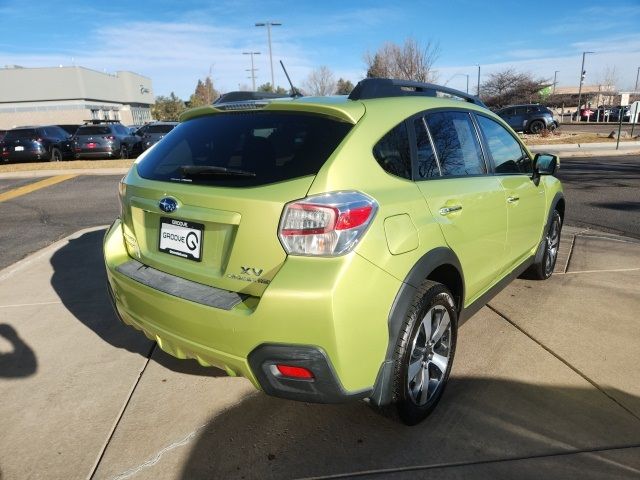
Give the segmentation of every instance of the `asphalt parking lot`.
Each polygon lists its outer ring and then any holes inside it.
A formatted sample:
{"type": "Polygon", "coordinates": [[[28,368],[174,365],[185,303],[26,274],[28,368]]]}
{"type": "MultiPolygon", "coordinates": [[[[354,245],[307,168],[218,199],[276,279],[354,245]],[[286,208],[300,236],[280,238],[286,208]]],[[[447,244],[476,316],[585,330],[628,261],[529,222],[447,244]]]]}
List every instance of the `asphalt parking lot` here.
{"type": "MultiPolygon", "coordinates": [[[[142,335],[116,322],[104,288],[105,278],[101,254],[102,225],[109,223],[118,212],[115,190],[118,176],[78,176],[0,203],[0,241],[9,259],[0,274],[0,478],[86,478],[107,479],[184,478],[399,478],[640,478],[640,364],[638,309],[640,305],[640,241],[632,238],[640,221],[640,212],[624,205],[618,209],[628,220],[622,223],[603,202],[637,202],[639,158],[608,158],[604,168],[592,158],[563,160],[562,173],[569,205],[564,233],[555,275],[547,282],[517,280],[461,327],[452,379],[441,405],[425,423],[411,429],[393,422],[361,402],[340,406],[297,403],[271,398],[253,390],[248,381],[170,357],[142,335]],[[605,232],[624,230],[624,236],[605,232]]],[[[41,179],[0,179],[0,196],[41,179]]]]}

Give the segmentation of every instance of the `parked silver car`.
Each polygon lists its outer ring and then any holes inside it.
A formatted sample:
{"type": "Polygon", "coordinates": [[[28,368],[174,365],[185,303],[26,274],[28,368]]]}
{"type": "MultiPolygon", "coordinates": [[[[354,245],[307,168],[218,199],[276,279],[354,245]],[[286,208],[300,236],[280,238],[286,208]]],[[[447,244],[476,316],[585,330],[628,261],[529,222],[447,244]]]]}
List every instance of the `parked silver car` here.
{"type": "Polygon", "coordinates": [[[176,126],[179,122],[154,122],[146,125],[139,129],[136,133],[142,137],[142,149],[143,151],[149,148],[160,140],[176,126]]]}

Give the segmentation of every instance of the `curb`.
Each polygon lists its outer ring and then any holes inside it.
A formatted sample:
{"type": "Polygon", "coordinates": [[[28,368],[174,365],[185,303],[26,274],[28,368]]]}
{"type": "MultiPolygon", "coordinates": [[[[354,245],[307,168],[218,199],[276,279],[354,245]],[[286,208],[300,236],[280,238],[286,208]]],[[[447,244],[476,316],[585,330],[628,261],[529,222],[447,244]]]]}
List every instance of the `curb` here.
{"type": "Polygon", "coordinates": [[[24,258],[0,270],[0,282],[4,281],[22,270],[49,253],[58,249],[69,241],[76,239],[85,234],[88,233],[105,229],[109,227],[109,225],[102,225],[100,226],[90,227],[82,229],[62,238],[47,246],[28,255],[24,258]]]}
{"type": "Polygon", "coordinates": [[[31,178],[57,176],[62,174],[85,175],[125,175],[129,170],[129,168],[123,167],[117,168],[84,169],[32,170],[13,172],[0,173],[0,179],[23,178],[31,178]]]}

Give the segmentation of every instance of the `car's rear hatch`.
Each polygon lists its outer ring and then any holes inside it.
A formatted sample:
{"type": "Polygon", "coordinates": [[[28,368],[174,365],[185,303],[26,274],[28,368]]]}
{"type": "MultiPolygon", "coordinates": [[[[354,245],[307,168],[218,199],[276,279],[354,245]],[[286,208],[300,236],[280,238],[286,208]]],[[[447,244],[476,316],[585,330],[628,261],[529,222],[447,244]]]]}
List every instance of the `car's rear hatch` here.
{"type": "Polygon", "coordinates": [[[84,151],[86,150],[103,149],[110,146],[114,137],[109,126],[89,125],[87,126],[81,126],[77,131],[73,138],[76,149],[84,151]]]}
{"type": "Polygon", "coordinates": [[[354,124],[344,115],[340,117],[306,111],[259,110],[247,112],[226,112],[208,107],[203,113],[180,124],[152,149],[144,154],[125,179],[124,208],[125,238],[131,256],[148,266],[199,283],[259,297],[285,261],[286,255],[278,239],[278,226],[284,204],[305,197],[316,173],[331,156],[354,124]]]}

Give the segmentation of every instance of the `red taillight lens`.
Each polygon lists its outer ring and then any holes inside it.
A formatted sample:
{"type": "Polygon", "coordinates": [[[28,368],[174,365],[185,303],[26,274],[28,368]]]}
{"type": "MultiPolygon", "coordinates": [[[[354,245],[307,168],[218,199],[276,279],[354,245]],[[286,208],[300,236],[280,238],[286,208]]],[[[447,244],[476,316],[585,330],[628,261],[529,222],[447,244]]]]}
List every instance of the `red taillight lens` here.
{"type": "Polygon", "coordinates": [[[344,254],[352,250],[363,235],[374,216],[377,209],[377,203],[369,197],[359,192],[337,192],[329,194],[315,196],[289,204],[285,207],[280,224],[279,237],[288,254],[299,255],[334,256],[344,254]]]}
{"type": "Polygon", "coordinates": [[[292,378],[303,379],[313,379],[314,377],[313,373],[307,368],[294,366],[277,364],[276,367],[277,371],[283,376],[292,378]]]}

